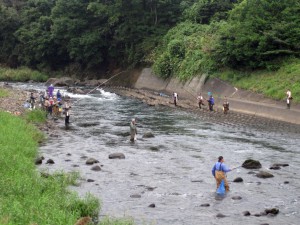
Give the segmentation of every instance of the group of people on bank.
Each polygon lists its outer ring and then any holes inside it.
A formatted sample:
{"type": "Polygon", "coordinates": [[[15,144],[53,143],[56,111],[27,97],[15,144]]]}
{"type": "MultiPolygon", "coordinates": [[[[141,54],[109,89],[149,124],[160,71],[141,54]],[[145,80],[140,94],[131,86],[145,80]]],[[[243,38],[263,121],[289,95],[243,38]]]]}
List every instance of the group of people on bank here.
{"type": "MultiPolygon", "coordinates": [[[[70,102],[68,98],[63,98],[62,94],[61,94],[60,90],[57,90],[56,94],[54,96],[54,86],[51,84],[44,92],[40,92],[39,95],[39,104],[40,108],[46,112],[46,117],[50,116],[55,118],[59,118],[62,114],[65,115],[65,126],[69,125],[70,113],[70,109],[71,107],[70,102]]],[[[31,93],[28,101],[29,103],[29,108],[31,109],[35,109],[35,106],[37,98],[34,94],[35,93],[31,93]]]]}
{"type": "MultiPolygon", "coordinates": [[[[200,92],[198,96],[197,97],[198,105],[201,110],[203,105],[204,106],[206,105],[203,103],[207,102],[209,111],[214,111],[215,100],[211,92],[208,92],[208,99],[205,99],[200,92]]],[[[291,105],[291,102],[293,98],[290,89],[288,89],[286,93],[286,97],[287,109],[290,109],[291,105]]],[[[222,107],[223,109],[223,113],[226,114],[228,113],[229,109],[229,103],[226,96],[225,96],[222,107]]],[[[175,91],[172,96],[174,105],[177,106],[178,102],[178,95],[175,91]]]]}
{"type": "MultiPolygon", "coordinates": [[[[208,110],[210,111],[214,111],[215,100],[210,91],[208,94],[209,98],[207,99],[204,98],[200,92],[198,96],[197,97],[198,105],[201,110],[203,105],[204,106],[205,106],[204,102],[207,102],[208,106],[208,110]]],[[[228,113],[229,109],[229,103],[226,96],[225,97],[223,103],[223,113],[226,114],[228,113]]],[[[172,98],[173,96],[173,102],[176,107],[178,103],[178,94],[175,92],[174,91],[172,98]]]]}

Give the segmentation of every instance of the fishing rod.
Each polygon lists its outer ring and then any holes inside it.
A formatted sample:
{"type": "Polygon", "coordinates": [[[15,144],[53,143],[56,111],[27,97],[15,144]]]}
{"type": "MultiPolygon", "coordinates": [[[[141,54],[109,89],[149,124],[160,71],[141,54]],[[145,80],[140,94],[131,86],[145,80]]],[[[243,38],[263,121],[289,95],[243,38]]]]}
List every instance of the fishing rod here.
{"type": "MultiPolygon", "coordinates": [[[[108,79],[97,86],[88,92],[83,95],[87,95],[92,92],[96,89],[98,88],[109,81],[110,80],[119,75],[122,73],[126,72],[129,70],[126,70],[122,71],[114,75],[108,79]]],[[[73,105],[81,100],[82,99],[77,99],[73,104],[73,105]]]]}
{"type": "MultiPolygon", "coordinates": [[[[182,89],[189,93],[189,94],[195,98],[197,98],[197,96],[196,96],[189,91],[187,90],[183,87],[182,88],[182,89]]],[[[208,101],[207,100],[206,98],[202,96],[204,100],[208,101]]]]}

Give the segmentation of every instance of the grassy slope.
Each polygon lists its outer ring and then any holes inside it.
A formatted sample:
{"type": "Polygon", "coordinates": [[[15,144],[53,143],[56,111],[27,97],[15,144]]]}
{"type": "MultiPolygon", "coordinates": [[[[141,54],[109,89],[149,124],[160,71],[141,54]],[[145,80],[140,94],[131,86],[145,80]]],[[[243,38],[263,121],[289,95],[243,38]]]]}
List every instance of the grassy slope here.
{"type": "Polygon", "coordinates": [[[0,112],[0,128],[1,132],[0,139],[0,169],[1,173],[0,186],[0,224],[31,224],[35,223],[40,225],[45,224],[74,224],[77,219],[87,212],[90,215],[94,213],[98,213],[98,201],[92,198],[85,200],[79,199],[75,194],[67,191],[67,186],[76,179],[70,175],[59,174],[45,178],[41,177],[37,171],[33,161],[36,156],[38,147],[37,142],[43,137],[37,129],[20,118],[16,117],[4,112],[0,112]],[[87,200],[88,204],[84,204],[87,200]]]}
{"type": "Polygon", "coordinates": [[[294,101],[300,103],[300,60],[293,60],[283,64],[281,68],[277,71],[269,71],[265,70],[259,71],[255,71],[250,73],[227,70],[222,72],[214,75],[224,80],[231,82],[234,86],[248,90],[256,92],[261,93],[268,97],[279,100],[285,100],[287,88],[291,90],[294,101]]]}

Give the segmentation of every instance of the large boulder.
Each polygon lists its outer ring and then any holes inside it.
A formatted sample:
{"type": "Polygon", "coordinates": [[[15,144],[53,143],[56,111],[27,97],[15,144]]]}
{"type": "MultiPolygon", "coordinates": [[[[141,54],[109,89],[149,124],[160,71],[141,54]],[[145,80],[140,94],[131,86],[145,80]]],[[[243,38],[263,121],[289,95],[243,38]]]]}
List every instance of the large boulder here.
{"type": "Polygon", "coordinates": [[[279,213],[279,209],[275,208],[270,208],[272,209],[265,209],[265,213],[267,214],[271,214],[276,215],[279,213]]]}
{"type": "Polygon", "coordinates": [[[260,171],[260,172],[255,175],[260,178],[264,178],[265,179],[266,178],[270,178],[275,176],[270,173],[265,171],[260,171]]]}
{"type": "Polygon", "coordinates": [[[242,168],[243,167],[247,169],[260,169],[262,166],[260,162],[252,159],[248,159],[242,164],[242,168]]]}
{"type": "Polygon", "coordinates": [[[63,77],[61,78],[50,78],[45,82],[45,86],[50,86],[48,85],[52,84],[55,86],[53,87],[58,86],[60,87],[65,86],[73,86],[75,84],[75,80],[73,78],[69,77],[63,77]]]}
{"type": "Polygon", "coordinates": [[[75,94],[85,94],[85,93],[82,89],[78,88],[77,88],[71,87],[73,88],[68,88],[67,91],[72,93],[75,94]]]}
{"type": "Polygon", "coordinates": [[[99,80],[94,80],[96,79],[92,80],[85,80],[84,82],[85,86],[98,86],[99,84],[99,80]]]}
{"type": "Polygon", "coordinates": [[[73,86],[75,83],[74,79],[70,77],[64,77],[60,78],[56,83],[53,84],[56,86],[73,86]]]}

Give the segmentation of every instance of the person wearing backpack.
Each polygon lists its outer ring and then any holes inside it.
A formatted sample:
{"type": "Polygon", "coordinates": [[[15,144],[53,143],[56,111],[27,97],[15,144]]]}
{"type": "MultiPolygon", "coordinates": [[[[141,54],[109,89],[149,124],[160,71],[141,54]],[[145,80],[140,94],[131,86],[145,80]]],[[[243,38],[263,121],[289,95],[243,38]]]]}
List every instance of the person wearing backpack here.
{"type": "Polygon", "coordinates": [[[217,186],[217,190],[218,189],[222,181],[223,179],[224,181],[225,185],[225,189],[227,193],[229,191],[229,187],[228,182],[226,177],[226,173],[231,171],[231,169],[230,169],[224,164],[224,160],[223,156],[219,156],[218,158],[218,162],[216,162],[212,169],[212,174],[215,178],[217,186]]]}

